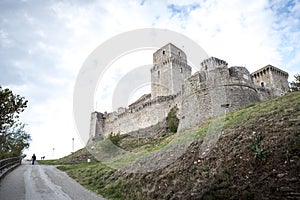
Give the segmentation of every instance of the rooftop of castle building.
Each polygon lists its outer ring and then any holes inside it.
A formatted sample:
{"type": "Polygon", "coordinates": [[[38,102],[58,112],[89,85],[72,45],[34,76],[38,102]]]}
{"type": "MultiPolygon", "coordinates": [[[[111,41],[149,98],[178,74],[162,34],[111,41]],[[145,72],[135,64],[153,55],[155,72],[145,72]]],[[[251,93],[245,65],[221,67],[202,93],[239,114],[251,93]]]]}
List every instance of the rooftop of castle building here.
{"type": "Polygon", "coordinates": [[[167,44],[163,46],[153,53],[156,54],[161,51],[164,50],[170,51],[170,52],[175,49],[177,51],[172,53],[176,53],[177,54],[179,50],[183,55],[187,56],[186,55],[183,49],[182,49],[171,43],[167,43],[167,44]]]}
{"type": "Polygon", "coordinates": [[[290,75],[286,72],[272,65],[268,64],[268,65],[262,68],[259,68],[261,69],[255,71],[250,74],[253,75],[254,75],[264,71],[269,70],[275,71],[285,76],[289,76],[290,75]]]}
{"type": "Polygon", "coordinates": [[[225,61],[215,57],[210,57],[204,60],[200,63],[202,67],[202,71],[203,69],[206,70],[208,69],[209,66],[211,68],[212,66],[216,67],[221,66],[228,66],[228,63],[225,61]]]}
{"type": "Polygon", "coordinates": [[[183,51],[183,50],[179,48],[175,45],[171,43],[167,43],[167,44],[161,47],[160,49],[166,48],[167,47],[172,46],[183,51]]]}

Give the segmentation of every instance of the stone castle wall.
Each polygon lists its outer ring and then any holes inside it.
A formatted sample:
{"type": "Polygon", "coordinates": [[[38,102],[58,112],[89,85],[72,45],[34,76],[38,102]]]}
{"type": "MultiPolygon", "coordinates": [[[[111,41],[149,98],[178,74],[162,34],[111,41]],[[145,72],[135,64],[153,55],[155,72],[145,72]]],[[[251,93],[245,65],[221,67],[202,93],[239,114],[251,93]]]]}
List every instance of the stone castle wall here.
{"type": "Polygon", "coordinates": [[[100,135],[104,136],[111,133],[115,134],[118,133],[123,134],[144,129],[148,127],[153,126],[163,121],[166,117],[169,111],[172,107],[176,105],[177,101],[176,100],[178,95],[171,95],[167,96],[160,96],[153,99],[147,99],[136,104],[129,106],[129,108],[119,108],[118,112],[114,112],[106,114],[96,112],[92,113],[91,121],[91,125],[90,138],[98,139],[100,135]],[[95,119],[98,118],[98,120],[95,119]]]}
{"type": "Polygon", "coordinates": [[[138,134],[142,132],[147,133],[154,127],[159,127],[163,124],[168,113],[172,107],[177,106],[178,108],[179,125],[178,130],[183,131],[198,124],[211,117],[219,116],[244,107],[248,105],[271,97],[278,96],[284,92],[288,91],[287,73],[279,69],[272,66],[267,66],[251,74],[245,67],[240,67],[236,66],[228,68],[227,62],[214,57],[204,60],[201,64],[201,70],[192,75],[187,77],[190,72],[190,68],[186,63],[186,57],[184,53],[172,44],[168,44],[153,54],[153,67],[151,70],[151,94],[145,94],[127,108],[119,108],[118,111],[104,114],[96,112],[92,113],[91,122],[90,138],[94,140],[98,140],[111,133],[121,133],[119,134],[131,133],[138,134]],[[179,59],[182,55],[182,60],[179,59]]]}
{"type": "Polygon", "coordinates": [[[185,54],[182,50],[171,44],[168,44],[163,47],[155,52],[153,55],[153,66],[151,69],[151,94],[152,98],[156,98],[158,96],[166,96],[179,93],[182,89],[182,85],[184,84],[184,80],[191,76],[191,67],[187,63],[187,58],[185,54]]]}
{"type": "Polygon", "coordinates": [[[99,121],[102,119],[103,119],[103,114],[98,112],[94,112],[91,114],[90,125],[90,131],[89,138],[92,139],[98,139],[98,137],[102,137],[104,132],[102,126],[101,127],[102,123],[102,122],[99,121]]]}
{"type": "Polygon", "coordinates": [[[257,88],[260,92],[260,96],[262,100],[282,95],[289,91],[288,78],[288,73],[287,73],[282,70],[275,67],[271,65],[268,65],[252,73],[252,75],[253,81],[257,88]]]}
{"type": "Polygon", "coordinates": [[[252,81],[251,76],[247,69],[243,67],[232,67],[228,69],[225,62],[215,58],[206,59],[204,66],[204,70],[196,73],[186,81],[183,92],[182,97],[180,117],[179,131],[182,131],[198,124],[209,118],[224,114],[231,111],[244,107],[251,103],[259,101],[259,96],[252,81]]]}
{"type": "Polygon", "coordinates": [[[172,107],[176,105],[179,109],[179,116],[180,120],[179,127],[179,131],[182,131],[198,124],[208,118],[224,114],[227,112],[241,108],[251,103],[259,101],[259,97],[251,78],[251,76],[247,69],[243,67],[234,67],[228,68],[227,64],[216,58],[209,58],[206,62],[202,71],[197,72],[185,81],[182,92],[175,95],[161,96],[151,99],[149,95],[145,95],[127,108],[119,108],[118,112],[114,112],[107,114],[100,114],[92,116],[91,126],[92,127],[95,116],[99,117],[97,132],[93,135],[106,135],[110,133],[120,133],[122,134],[141,130],[163,121],[172,107]]]}

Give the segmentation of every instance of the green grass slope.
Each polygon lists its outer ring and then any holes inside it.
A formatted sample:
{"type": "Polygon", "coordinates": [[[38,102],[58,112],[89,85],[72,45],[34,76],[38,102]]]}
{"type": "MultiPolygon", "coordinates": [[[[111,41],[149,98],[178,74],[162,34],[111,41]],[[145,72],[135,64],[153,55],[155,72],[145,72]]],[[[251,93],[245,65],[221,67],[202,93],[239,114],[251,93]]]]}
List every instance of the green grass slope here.
{"type": "MultiPolygon", "coordinates": [[[[58,169],[64,170],[81,184],[89,189],[101,194],[108,199],[236,199],[300,199],[300,193],[300,163],[299,159],[300,153],[300,92],[294,92],[282,97],[252,105],[238,111],[219,117],[222,122],[222,134],[217,142],[204,158],[202,155],[201,146],[209,126],[210,121],[205,122],[201,126],[187,131],[194,136],[193,141],[183,154],[174,162],[166,167],[153,172],[143,173],[130,173],[108,167],[99,162],[86,163],[85,159],[73,160],[69,157],[59,161],[60,164],[66,163],[58,169]]],[[[119,143],[122,148],[145,155],[144,154],[164,147],[175,138],[175,134],[158,134],[160,137],[147,138],[122,137],[119,143]]],[[[80,154],[91,156],[85,149],[75,153],[78,157],[85,157],[80,154]]]]}
{"type": "Polygon", "coordinates": [[[68,164],[72,164],[86,162],[88,158],[89,159],[92,159],[90,160],[95,161],[94,157],[92,156],[86,148],[83,148],[69,155],[59,159],[51,160],[38,160],[39,165],[40,164],[57,165],[68,164]]]}

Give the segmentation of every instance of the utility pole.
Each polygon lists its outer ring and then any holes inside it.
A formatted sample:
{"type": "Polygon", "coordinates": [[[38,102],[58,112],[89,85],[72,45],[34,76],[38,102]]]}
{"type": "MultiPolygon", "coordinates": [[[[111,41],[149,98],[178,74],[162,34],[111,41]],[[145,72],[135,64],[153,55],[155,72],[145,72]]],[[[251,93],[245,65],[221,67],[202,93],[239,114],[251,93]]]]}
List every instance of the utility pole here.
{"type": "Polygon", "coordinates": [[[74,136],[72,139],[72,153],[74,153],[74,136]]]}

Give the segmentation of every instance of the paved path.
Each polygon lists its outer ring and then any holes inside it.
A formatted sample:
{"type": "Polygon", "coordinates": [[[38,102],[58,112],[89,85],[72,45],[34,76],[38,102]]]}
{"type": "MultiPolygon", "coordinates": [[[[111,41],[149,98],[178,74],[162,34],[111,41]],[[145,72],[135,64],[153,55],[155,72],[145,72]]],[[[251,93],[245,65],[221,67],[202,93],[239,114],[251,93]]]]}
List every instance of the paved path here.
{"type": "Polygon", "coordinates": [[[31,165],[27,161],[20,166],[15,169],[4,177],[0,182],[0,199],[3,200],[105,200],[101,197],[92,192],[84,188],[79,184],[75,181],[69,177],[63,172],[59,170],[54,166],[42,165],[31,165]]]}

